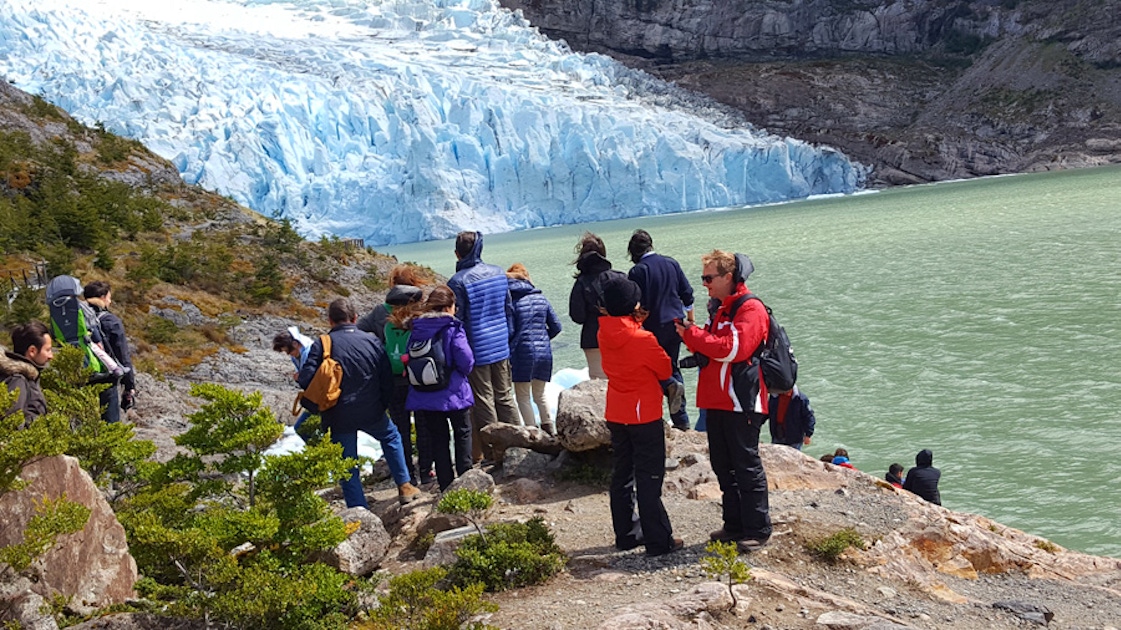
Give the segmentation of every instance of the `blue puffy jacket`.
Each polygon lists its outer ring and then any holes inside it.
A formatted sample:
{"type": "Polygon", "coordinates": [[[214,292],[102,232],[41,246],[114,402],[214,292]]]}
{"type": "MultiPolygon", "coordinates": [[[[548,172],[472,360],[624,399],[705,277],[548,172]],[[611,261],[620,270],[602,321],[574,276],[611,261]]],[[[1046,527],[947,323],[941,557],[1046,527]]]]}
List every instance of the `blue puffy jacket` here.
{"type": "Polygon", "coordinates": [[[484,263],[481,258],[482,246],[482,235],[476,232],[476,241],[471,253],[457,262],[457,272],[449,279],[448,284],[456,298],[456,317],[464,323],[468,340],[474,355],[475,365],[489,365],[510,358],[510,341],[514,329],[513,307],[505,273],[500,267],[484,263]]]}
{"type": "Polygon", "coordinates": [[[526,280],[511,278],[508,283],[514,306],[514,335],[512,343],[511,368],[513,382],[528,382],[532,380],[550,380],[552,375],[552,360],[551,339],[561,332],[561,324],[552,306],[542,292],[526,280]]]}
{"type": "MultiPolygon", "coordinates": [[[[392,399],[393,386],[392,373],[388,357],[380,341],[374,336],[359,330],[354,324],[340,324],[330,330],[331,356],[340,363],[343,371],[340,397],[336,405],[321,414],[323,426],[338,434],[364,430],[383,419],[388,403],[392,399]]],[[[323,359],[323,345],[318,337],[312,345],[307,358],[300,370],[297,381],[301,389],[307,389],[323,359]]]]}

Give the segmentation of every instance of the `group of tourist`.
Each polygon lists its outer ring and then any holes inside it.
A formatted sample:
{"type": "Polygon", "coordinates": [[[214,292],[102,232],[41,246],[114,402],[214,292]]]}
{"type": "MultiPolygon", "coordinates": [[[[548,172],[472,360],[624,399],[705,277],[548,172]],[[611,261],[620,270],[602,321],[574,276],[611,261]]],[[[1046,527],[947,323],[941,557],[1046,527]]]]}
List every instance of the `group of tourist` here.
{"type": "MultiPolygon", "coordinates": [[[[108,422],[119,422],[122,414],[134,405],[136,393],[135,374],[132,369],[130,348],[121,319],[109,310],[112,303],[112,292],[110,284],[104,281],[91,282],[82,287],[72,276],[60,276],[54,280],[71,281],[84,300],[81,319],[82,343],[91,346],[96,345],[96,352],[107,362],[112,361],[118,372],[95,374],[91,377],[91,385],[104,385],[99,394],[102,419],[108,422]]],[[[37,320],[13,327],[10,333],[13,348],[0,356],[0,377],[11,392],[16,392],[16,398],[4,415],[22,412],[25,425],[47,412],[46,401],[39,383],[40,374],[52,358],[56,344],[78,341],[66,339],[57,325],[49,325],[37,320]]],[[[79,295],[72,295],[72,299],[77,303],[79,295]]]]}

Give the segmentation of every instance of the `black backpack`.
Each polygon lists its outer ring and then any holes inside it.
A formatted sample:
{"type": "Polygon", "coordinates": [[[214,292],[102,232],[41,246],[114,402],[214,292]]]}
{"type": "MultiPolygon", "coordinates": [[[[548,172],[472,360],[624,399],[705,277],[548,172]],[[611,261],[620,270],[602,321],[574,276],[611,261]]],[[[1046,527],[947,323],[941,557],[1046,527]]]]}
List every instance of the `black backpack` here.
{"type": "Polygon", "coordinates": [[[451,371],[444,348],[443,337],[443,329],[431,338],[422,341],[410,339],[408,345],[408,359],[404,366],[410,385],[419,391],[426,392],[439,391],[447,388],[449,384],[451,371]]]}
{"type": "Polygon", "coordinates": [[[769,318],[769,328],[767,337],[753,353],[750,360],[733,365],[733,386],[742,405],[754,398],[758,390],[756,364],[761,368],[764,383],[770,393],[789,391],[794,387],[797,377],[797,362],[788,337],[784,329],[777,321],[771,309],[765,305],[759,297],[749,293],[734,301],[729,311],[729,319],[733,320],[738,310],[747,300],[754,299],[763,304],[769,318]]]}

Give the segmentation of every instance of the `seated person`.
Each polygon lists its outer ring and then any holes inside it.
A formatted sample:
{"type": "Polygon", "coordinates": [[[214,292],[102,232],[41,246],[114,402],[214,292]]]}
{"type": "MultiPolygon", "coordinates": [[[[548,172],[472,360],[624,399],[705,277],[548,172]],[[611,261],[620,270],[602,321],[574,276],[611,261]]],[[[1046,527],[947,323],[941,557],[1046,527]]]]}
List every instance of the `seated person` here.
{"type": "Polygon", "coordinates": [[[893,463],[889,466],[889,470],[885,475],[885,480],[893,486],[897,488],[903,488],[903,479],[900,475],[902,474],[904,469],[902,465],[897,463],[893,463]]]}
{"type": "Polygon", "coordinates": [[[843,448],[837,448],[833,455],[832,462],[835,465],[855,470],[855,466],[850,463],[847,450],[843,448]]]}

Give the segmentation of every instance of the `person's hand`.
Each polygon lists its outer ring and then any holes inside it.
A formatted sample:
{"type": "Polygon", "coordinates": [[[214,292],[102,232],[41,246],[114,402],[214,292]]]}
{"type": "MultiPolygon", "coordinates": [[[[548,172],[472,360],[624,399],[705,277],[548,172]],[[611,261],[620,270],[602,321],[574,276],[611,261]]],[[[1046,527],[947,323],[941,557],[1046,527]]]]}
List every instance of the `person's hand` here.
{"type": "Polygon", "coordinates": [[[685,325],[680,319],[675,319],[674,322],[675,329],[678,335],[683,338],[683,334],[685,330],[688,326],[692,325],[692,321],[685,325]]]}
{"type": "Polygon", "coordinates": [[[804,436],[803,441],[803,445],[807,446],[811,444],[811,437],[809,436],[804,436]]]}
{"type": "Polygon", "coordinates": [[[135,389],[125,390],[122,396],[120,404],[121,411],[126,411],[134,407],[135,403],[135,389]]]}

